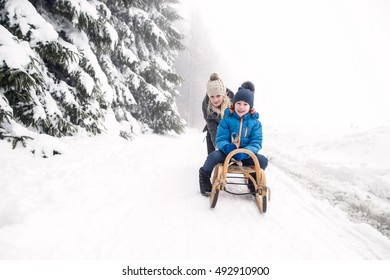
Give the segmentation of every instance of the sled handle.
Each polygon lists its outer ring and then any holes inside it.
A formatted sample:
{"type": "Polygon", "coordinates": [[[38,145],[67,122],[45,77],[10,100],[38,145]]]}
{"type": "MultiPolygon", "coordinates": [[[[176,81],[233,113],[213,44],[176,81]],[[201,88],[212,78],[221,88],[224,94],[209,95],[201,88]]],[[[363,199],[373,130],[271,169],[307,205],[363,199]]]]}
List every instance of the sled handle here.
{"type": "Polygon", "coordinates": [[[251,151],[246,149],[240,148],[234,150],[228,154],[224,162],[223,169],[223,178],[225,178],[227,177],[228,169],[231,158],[235,155],[239,153],[244,153],[250,156],[253,161],[255,165],[256,175],[258,181],[256,182],[259,182],[260,178],[260,174],[261,170],[260,165],[258,159],[255,154],[251,151]]]}

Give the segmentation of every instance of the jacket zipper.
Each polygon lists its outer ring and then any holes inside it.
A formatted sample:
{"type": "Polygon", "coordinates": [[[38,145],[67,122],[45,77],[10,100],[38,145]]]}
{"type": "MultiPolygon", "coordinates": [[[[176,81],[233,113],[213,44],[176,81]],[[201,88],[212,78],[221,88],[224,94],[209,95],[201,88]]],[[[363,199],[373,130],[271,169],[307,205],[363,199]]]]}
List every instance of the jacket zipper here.
{"type": "Polygon", "coordinates": [[[239,136],[237,146],[237,148],[240,148],[241,135],[242,131],[243,118],[241,116],[240,121],[239,136]]]}

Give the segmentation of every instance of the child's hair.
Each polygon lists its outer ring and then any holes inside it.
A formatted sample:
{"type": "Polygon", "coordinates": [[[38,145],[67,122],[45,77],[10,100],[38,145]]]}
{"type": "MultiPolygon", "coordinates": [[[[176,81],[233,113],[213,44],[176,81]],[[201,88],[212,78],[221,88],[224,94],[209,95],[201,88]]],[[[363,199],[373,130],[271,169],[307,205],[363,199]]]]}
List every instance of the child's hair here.
{"type": "Polygon", "coordinates": [[[232,105],[229,97],[225,95],[224,97],[223,95],[223,100],[219,108],[213,106],[210,100],[209,101],[208,107],[211,112],[214,112],[222,116],[220,117],[223,118],[224,114],[224,112],[226,109],[231,107],[232,105]]]}

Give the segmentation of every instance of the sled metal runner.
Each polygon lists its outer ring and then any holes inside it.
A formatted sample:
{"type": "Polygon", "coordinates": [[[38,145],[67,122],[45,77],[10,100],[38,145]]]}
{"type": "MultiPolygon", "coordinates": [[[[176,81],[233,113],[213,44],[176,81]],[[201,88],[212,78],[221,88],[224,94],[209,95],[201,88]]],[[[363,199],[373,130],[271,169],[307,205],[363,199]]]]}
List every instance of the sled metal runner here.
{"type": "Polygon", "coordinates": [[[243,195],[247,194],[254,195],[256,203],[261,213],[266,213],[267,209],[267,203],[270,199],[270,190],[266,185],[266,179],[264,171],[261,168],[257,158],[254,153],[246,149],[236,149],[227,155],[224,163],[220,163],[215,166],[212,182],[212,190],[210,194],[210,208],[215,208],[221,190],[231,194],[239,195],[243,195]],[[226,190],[226,184],[232,185],[237,184],[242,185],[242,183],[236,183],[227,181],[230,178],[241,178],[239,177],[231,177],[227,175],[233,173],[239,173],[243,175],[247,183],[251,181],[254,187],[254,192],[242,193],[237,193],[226,190]],[[241,161],[235,161],[233,156],[239,153],[244,153],[248,155],[252,158],[254,165],[243,166],[241,161]]]}

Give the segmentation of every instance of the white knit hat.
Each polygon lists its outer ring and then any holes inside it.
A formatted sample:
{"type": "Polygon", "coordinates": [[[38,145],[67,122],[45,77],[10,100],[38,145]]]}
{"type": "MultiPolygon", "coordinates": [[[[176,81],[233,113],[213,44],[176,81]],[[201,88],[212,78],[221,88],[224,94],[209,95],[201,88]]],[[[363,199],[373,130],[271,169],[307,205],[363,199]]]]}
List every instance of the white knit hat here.
{"type": "Polygon", "coordinates": [[[208,81],[207,88],[207,94],[209,97],[219,95],[223,96],[226,95],[226,89],[222,81],[218,76],[217,73],[213,73],[210,77],[210,80],[208,81]]]}

